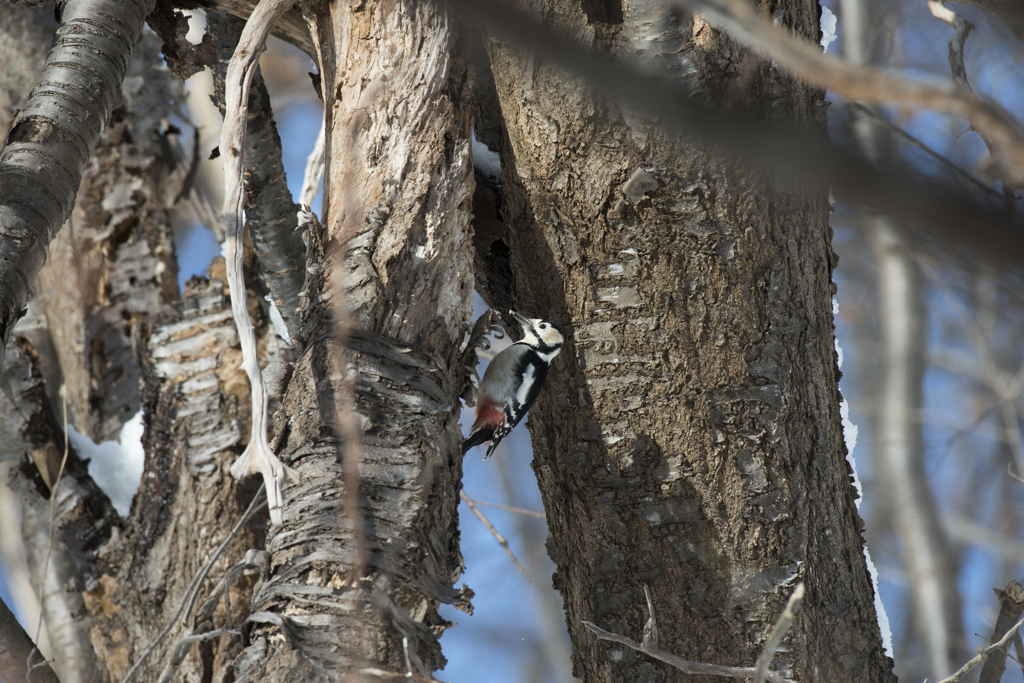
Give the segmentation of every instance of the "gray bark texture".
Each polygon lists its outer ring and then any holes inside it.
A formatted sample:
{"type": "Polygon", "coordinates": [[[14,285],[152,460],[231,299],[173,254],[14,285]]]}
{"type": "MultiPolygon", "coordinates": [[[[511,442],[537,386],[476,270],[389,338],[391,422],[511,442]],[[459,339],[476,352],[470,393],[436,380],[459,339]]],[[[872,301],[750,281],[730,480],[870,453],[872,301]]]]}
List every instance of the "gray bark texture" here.
{"type": "MultiPolygon", "coordinates": [[[[833,263],[827,199],[780,178],[770,179],[720,158],[699,144],[673,139],[630,110],[602,100],[579,82],[513,45],[494,39],[488,48],[507,132],[502,158],[506,241],[519,310],[567,324],[574,339],[530,416],[538,476],[550,527],[549,552],[559,567],[554,581],[564,598],[576,676],[586,681],[684,680],[682,674],[617,645],[597,643],[581,624],[585,620],[639,640],[646,618],[643,587],[652,588],[662,648],[691,660],[750,667],[795,583],[805,581],[808,595],[773,669],[805,681],[892,681],[892,661],[883,654],[841,428],[831,305],[833,263]]],[[[536,2],[527,8],[582,44],[632,57],[719,106],[744,108],[823,131],[822,92],[792,81],[698,20],[684,32],[659,2],[623,4],[621,14],[565,2],[536,2]]],[[[817,2],[766,2],[764,11],[812,41],[818,37],[817,2]]]]}
{"type": "Polygon", "coordinates": [[[120,91],[134,46],[138,41],[153,1],[138,3],[110,2],[106,0],[71,0],[62,6],[62,22],[41,78],[25,106],[11,123],[0,158],[0,341],[5,345],[10,340],[14,325],[23,315],[30,287],[46,258],[48,245],[69,217],[84,169],[103,127],[120,98],[120,91]]]}

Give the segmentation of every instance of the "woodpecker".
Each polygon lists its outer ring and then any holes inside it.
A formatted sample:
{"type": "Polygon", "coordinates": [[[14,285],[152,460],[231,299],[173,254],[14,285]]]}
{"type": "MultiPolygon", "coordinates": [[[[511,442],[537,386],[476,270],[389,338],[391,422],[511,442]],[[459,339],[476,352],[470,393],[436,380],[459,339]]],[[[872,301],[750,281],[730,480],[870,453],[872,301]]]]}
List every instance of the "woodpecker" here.
{"type": "Polygon", "coordinates": [[[490,442],[484,457],[489,458],[499,443],[523,418],[536,399],[544,382],[552,361],[560,352],[565,339],[559,328],[552,323],[538,319],[529,319],[513,311],[509,311],[523,327],[524,337],[499,353],[490,363],[479,386],[477,402],[477,415],[470,434],[463,442],[463,454],[476,445],[490,442]]]}

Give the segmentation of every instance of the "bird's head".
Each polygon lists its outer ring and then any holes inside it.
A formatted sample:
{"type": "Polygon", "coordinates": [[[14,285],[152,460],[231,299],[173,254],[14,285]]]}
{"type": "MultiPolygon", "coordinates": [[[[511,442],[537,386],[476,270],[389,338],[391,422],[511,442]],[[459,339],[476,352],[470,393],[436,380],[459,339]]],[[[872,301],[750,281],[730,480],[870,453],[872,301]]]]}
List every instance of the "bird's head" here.
{"type": "Polygon", "coordinates": [[[553,323],[539,319],[530,319],[514,311],[509,311],[522,327],[524,336],[520,342],[539,347],[545,347],[552,350],[561,348],[565,341],[565,337],[561,330],[553,323]]]}

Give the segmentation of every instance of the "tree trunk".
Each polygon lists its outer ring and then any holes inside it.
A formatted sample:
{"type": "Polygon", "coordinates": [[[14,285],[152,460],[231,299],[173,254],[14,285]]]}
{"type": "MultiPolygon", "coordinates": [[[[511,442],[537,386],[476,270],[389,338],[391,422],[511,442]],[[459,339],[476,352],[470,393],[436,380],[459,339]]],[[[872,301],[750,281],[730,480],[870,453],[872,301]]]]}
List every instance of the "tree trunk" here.
{"type": "Polygon", "coordinates": [[[472,279],[469,215],[472,180],[469,135],[469,90],[465,65],[453,56],[454,34],[451,16],[431,3],[385,0],[352,6],[336,3],[318,5],[315,24],[323,62],[322,91],[327,98],[327,160],[323,217],[327,243],[315,260],[319,279],[308,297],[312,307],[302,326],[305,343],[282,403],[289,422],[277,452],[303,479],[288,492],[283,525],[271,527],[267,540],[272,575],[255,589],[253,605],[255,625],[238,667],[239,681],[349,679],[368,667],[401,674],[408,669],[425,676],[445,664],[437,638],[449,624],[436,611],[441,601],[468,609],[469,591],[451,588],[461,572],[457,508],[461,469],[458,400],[467,375],[459,349],[471,309],[472,279]]]}
{"type": "MultiPolygon", "coordinates": [[[[687,659],[750,667],[797,581],[807,583],[807,598],[774,668],[799,680],[892,681],[892,662],[883,654],[841,429],[831,306],[833,256],[826,198],[779,179],[768,179],[691,141],[680,142],[634,113],[603,100],[576,80],[513,45],[492,39],[489,51],[508,136],[503,155],[504,211],[516,298],[523,311],[569,324],[574,340],[530,416],[538,476],[551,530],[548,549],[559,568],[554,581],[564,597],[576,675],[586,681],[682,679],[682,675],[631,650],[594,641],[583,620],[639,640],[646,618],[643,586],[652,588],[662,647],[687,659]]],[[[823,93],[793,81],[736,46],[697,18],[683,32],[658,2],[598,8],[553,1],[542,11],[576,42],[627,55],[694,88],[707,101],[796,121],[817,132],[824,129],[823,93]]],[[[765,7],[778,21],[813,40],[819,35],[817,2],[793,0],[765,7]]]]}

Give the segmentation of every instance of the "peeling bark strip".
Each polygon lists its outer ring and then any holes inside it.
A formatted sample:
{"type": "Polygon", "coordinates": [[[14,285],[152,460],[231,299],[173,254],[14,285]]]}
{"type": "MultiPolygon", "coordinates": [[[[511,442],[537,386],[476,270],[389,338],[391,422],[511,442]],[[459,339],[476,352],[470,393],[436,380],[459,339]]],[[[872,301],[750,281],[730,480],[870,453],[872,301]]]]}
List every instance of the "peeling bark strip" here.
{"type": "Polygon", "coordinates": [[[428,3],[387,0],[361,3],[320,3],[312,18],[323,53],[328,143],[324,221],[333,259],[325,263],[322,247],[308,269],[320,274],[309,296],[312,317],[302,325],[309,345],[298,361],[281,406],[289,419],[280,442],[279,455],[301,473],[301,481],[288,491],[282,524],[271,527],[267,543],[271,564],[270,579],[256,587],[248,646],[238,663],[239,680],[354,680],[367,667],[399,673],[406,672],[405,637],[413,672],[424,677],[445,664],[437,638],[448,625],[436,612],[442,601],[468,607],[469,591],[452,588],[462,570],[457,519],[461,470],[458,400],[466,375],[458,351],[471,310],[472,281],[469,216],[472,181],[468,116],[471,93],[464,64],[453,57],[454,38],[451,16],[428,3]],[[341,437],[340,418],[355,419],[364,455],[357,479],[345,474],[353,445],[341,437]],[[361,524],[353,530],[346,507],[354,495],[361,524]],[[353,415],[339,416],[348,393],[354,393],[353,415]],[[347,346],[338,337],[344,324],[347,346]]]}
{"type": "MultiPolygon", "coordinates": [[[[779,178],[764,178],[689,141],[682,142],[633,112],[613,106],[547,60],[495,39],[488,46],[508,137],[502,156],[506,233],[520,309],[572,324],[575,347],[569,346],[530,418],[538,476],[552,536],[547,546],[558,567],[555,582],[565,601],[576,676],[590,682],[634,679],[675,680],[675,673],[620,646],[597,643],[581,624],[587,620],[624,634],[641,632],[644,583],[656,594],[661,648],[687,659],[733,666],[752,666],[793,584],[805,582],[807,598],[773,667],[779,674],[800,681],[892,681],[891,662],[882,651],[841,429],[831,307],[833,257],[825,196],[779,178]]],[[[682,27],[660,2],[629,3],[617,25],[589,20],[574,1],[548,0],[542,14],[576,42],[630,59],[636,67],[687,83],[706,100],[822,131],[822,92],[799,84],[743,51],[699,19],[682,27]]],[[[818,7],[812,0],[775,2],[772,17],[803,36],[818,36],[818,7]]]]}
{"type": "MultiPolygon", "coordinates": [[[[248,103],[245,143],[242,162],[245,178],[246,224],[274,303],[285,322],[292,341],[298,338],[298,296],[304,283],[305,248],[298,227],[297,207],[288,189],[282,158],[281,140],[274,120],[268,91],[257,66],[252,82],[248,103]]],[[[207,29],[214,37],[217,59],[213,69],[214,95],[223,116],[224,110],[224,80],[227,68],[245,22],[226,13],[213,11],[207,14],[207,29]]]]}
{"type": "Polygon", "coordinates": [[[249,316],[243,267],[243,150],[246,145],[246,115],[251,84],[271,26],[293,4],[295,0],[261,0],[245,25],[228,67],[224,81],[225,113],[220,145],[224,158],[225,187],[222,214],[225,224],[225,255],[227,280],[230,290],[233,316],[239,336],[244,368],[249,379],[252,410],[250,437],[246,448],[233,465],[230,473],[238,480],[252,474],[262,474],[265,483],[271,522],[280,523],[283,504],[282,489],[286,483],[295,483],[295,473],[281,463],[271,449],[268,440],[268,395],[258,357],[253,326],[249,316]]]}
{"type": "Polygon", "coordinates": [[[45,69],[25,108],[17,115],[0,156],[0,349],[5,348],[15,322],[22,316],[30,286],[46,258],[46,247],[70,214],[84,166],[111,111],[120,99],[120,89],[134,46],[141,34],[146,16],[152,9],[155,1],[91,0],[71,0],[62,6],[63,23],[58,32],[45,69]]]}

